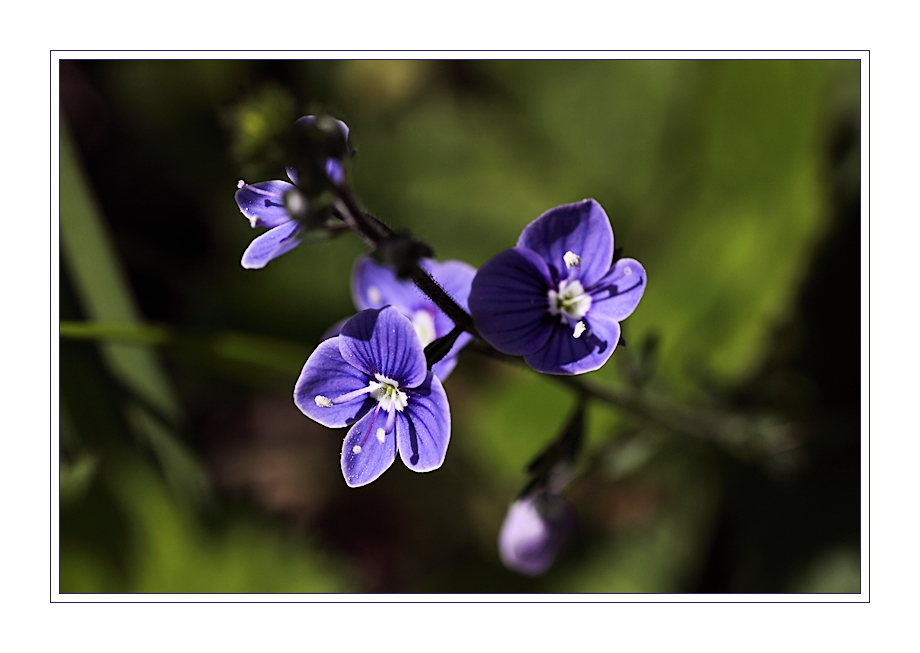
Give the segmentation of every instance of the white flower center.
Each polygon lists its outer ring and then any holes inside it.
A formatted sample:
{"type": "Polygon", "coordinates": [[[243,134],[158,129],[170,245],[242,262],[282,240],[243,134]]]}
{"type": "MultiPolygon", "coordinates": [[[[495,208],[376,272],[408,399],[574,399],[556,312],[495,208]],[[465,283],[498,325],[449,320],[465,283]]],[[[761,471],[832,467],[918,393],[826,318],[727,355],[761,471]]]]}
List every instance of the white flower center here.
{"type": "Polygon", "coordinates": [[[399,383],[379,374],[375,374],[376,382],[370,382],[368,386],[369,392],[372,398],[378,401],[378,403],[383,410],[389,412],[394,408],[398,411],[403,411],[408,403],[408,398],[405,392],[399,390],[399,383]]]}
{"type": "Polygon", "coordinates": [[[586,315],[592,304],[592,297],[585,292],[579,280],[564,280],[559,283],[558,290],[549,289],[548,294],[549,313],[554,316],[558,315],[563,323],[568,323],[568,317],[576,321],[580,320],[586,315]]]}
{"type": "Polygon", "coordinates": [[[429,311],[423,309],[415,312],[411,318],[412,324],[418,336],[423,348],[435,340],[436,336],[435,325],[433,317],[429,311]]]}

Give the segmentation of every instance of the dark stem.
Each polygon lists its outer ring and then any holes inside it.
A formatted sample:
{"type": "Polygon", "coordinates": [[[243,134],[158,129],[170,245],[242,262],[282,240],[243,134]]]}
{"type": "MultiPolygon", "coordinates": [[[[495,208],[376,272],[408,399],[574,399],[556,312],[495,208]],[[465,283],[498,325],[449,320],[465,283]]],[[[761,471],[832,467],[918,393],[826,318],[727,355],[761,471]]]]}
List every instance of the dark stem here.
{"type": "MultiPolygon", "coordinates": [[[[335,202],[335,213],[350,228],[361,235],[369,243],[376,247],[389,238],[395,236],[393,230],[372,216],[361,210],[350,190],[341,188],[335,202]]],[[[471,317],[416,261],[411,271],[410,278],[422,292],[426,294],[456,325],[481,340],[471,317]]]]}
{"type": "MultiPolygon", "coordinates": [[[[759,427],[743,417],[723,411],[689,407],[628,387],[615,388],[603,387],[578,377],[561,375],[547,375],[556,382],[569,388],[577,393],[581,402],[588,398],[628,411],[638,417],[676,433],[682,433],[727,446],[732,452],[741,457],[753,451],[757,453],[774,452],[789,448],[795,445],[781,430],[759,427]]],[[[521,358],[504,354],[479,340],[470,343],[469,348],[482,355],[508,363],[524,366],[521,358]]]]}

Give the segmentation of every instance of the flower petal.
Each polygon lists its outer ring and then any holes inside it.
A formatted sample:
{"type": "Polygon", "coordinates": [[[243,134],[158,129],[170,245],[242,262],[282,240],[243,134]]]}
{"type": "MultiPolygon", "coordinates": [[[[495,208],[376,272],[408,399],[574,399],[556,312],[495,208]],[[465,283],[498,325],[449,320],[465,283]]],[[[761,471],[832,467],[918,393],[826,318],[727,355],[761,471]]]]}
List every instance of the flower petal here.
{"type": "MultiPolygon", "coordinates": [[[[456,342],[450,353],[432,366],[431,370],[433,374],[442,381],[446,380],[455,367],[458,359],[456,354],[452,353],[458,348],[456,342]]],[[[468,338],[464,344],[468,343],[469,339],[468,338]]]]}
{"type": "Polygon", "coordinates": [[[569,273],[564,258],[567,252],[572,252],[581,258],[575,278],[579,279],[584,287],[591,285],[607,273],[612,263],[614,239],[609,219],[601,206],[592,198],[575,203],[563,205],[549,210],[525,227],[517,243],[518,247],[526,247],[538,253],[544,258],[552,273],[555,281],[565,279],[569,273]]]}
{"type": "Polygon", "coordinates": [[[345,178],[344,168],[341,162],[335,158],[329,157],[326,161],[324,168],[325,173],[329,179],[334,185],[339,186],[344,182],[345,178]]]}
{"type": "Polygon", "coordinates": [[[344,325],[352,316],[337,321],[333,325],[326,329],[320,337],[321,342],[336,336],[340,335],[342,329],[344,325]]]}
{"type": "Polygon", "coordinates": [[[533,353],[545,345],[552,332],[552,324],[558,321],[549,314],[548,295],[550,280],[548,267],[539,255],[532,250],[517,247],[500,252],[479,269],[472,283],[469,305],[477,328],[485,340],[504,354],[519,355],[533,353]]]}
{"type": "Polygon", "coordinates": [[[370,380],[367,375],[350,364],[341,356],[338,338],[332,338],[319,344],[307,360],[295,385],[294,394],[294,403],[307,416],[325,426],[335,428],[351,425],[376,403],[367,394],[352,401],[326,408],[318,406],[315,398],[319,396],[334,398],[367,387],[370,380]]]}
{"type": "Polygon", "coordinates": [[[351,487],[359,487],[372,482],[391,466],[396,456],[396,438],[389,433],[381,443],[375,435],[376,429],[385,423],[386,412],[372,410],[351,427],[344,441],[341,459],[341,466],[346,483],[351,487]]]}
{"type": "Polygon", "coordinates": [[[537,351],[524,356],[525,362],[537,371],[549,374],[568,375],[580,374],[593,371],[603,366],[612,354],[619,340],[620,328],[618,321],[605,319],[603,315],[596,318],[592,312],[583,319],[589,329],[576,339],[572,327],[555,322],[552,333],[544,347],[537,351]]]}
{"type": "Polygon", "coordinates": [[[412,282],[398,279],[394,270],[365,256],[357,259],[352,274],[352,294],[355,305],[360,310],[371,308],[381,308],[387,305],[392,305],[405,315],[408,316],[426,307],[430,301],[412,282]]]}
{"type": "Polygon", "coordinates": [[[249,269],[261,269],[270,261],[297,247],[300,243],[299,230],[299,224],[295,221],[290,221],[267,231],[253,240],[245,251],[241,262],[243,267],[249,269]]]}
{"type": "Polygon", "coordinates": [[[635,309],[643,295],[647,282],[646,273],[642,265],[634,259],[620,259],[604,277],[588,290],[592,298],[590,313],[591,317],[595,318],[603,315],[606,320],[621,321],[630,315],[635,309]]]}
{"type": "Polygon", "coordinates": [[[344,324],[339,338],[340,350],[344,359],[372,377],[378,373],[398,383],[401,389],[414,388],[425,380],[427,370],[423,350],[411,322],[394,307],[389,306],[381,309],[368,309],[360,312],[344,324]]]}
{"type": "Polygon", "coordinates": [[[241,211],[250,221],[252,227],[266,227],[271,228],[289,222],[291,219],[285,207],[284,194],[296,189],[293,185],[284,181],[268,181],[255,184],[245,184],[235,192],[235,198],[241,211]]]}
{"type": "MultiPolygon", "coordinates": [[[[399,280],[392,268],[377,263],[368,257],[362,257],[357,260],[352,277],[352,293],[355,304],[359,309],[376,308],[391,304],[412,321],[417,319],[419,312],[426,311],[433,321],[434,331],[432,339],[447,335],[454,327],[454,323],[426,296],[410,281],[399,280]]],[[[468,310],[468,301],[472,280],[476,273],[476,269],[463,261],[446,261],[440,264],[432,259],[421,259],[420,264],[462,308],[468,310]]],[[[447,356],[434,366],[434,370],[440,379],[445,379],[456,364],[456,355],[473,337],[466,333],[459,336],[447,356]]]]}
{"type": "Polygon", "coordinates": [[[417,388],[408,392],[408,403],[404,411],[396,415],[396,435],[400,455],[405,465],[416,472],[426,472],[439,468],[444,461],[450,437],[451,423],[448,401],[442,385],[437,376],[429,372],[423,383],[417,388]]]}

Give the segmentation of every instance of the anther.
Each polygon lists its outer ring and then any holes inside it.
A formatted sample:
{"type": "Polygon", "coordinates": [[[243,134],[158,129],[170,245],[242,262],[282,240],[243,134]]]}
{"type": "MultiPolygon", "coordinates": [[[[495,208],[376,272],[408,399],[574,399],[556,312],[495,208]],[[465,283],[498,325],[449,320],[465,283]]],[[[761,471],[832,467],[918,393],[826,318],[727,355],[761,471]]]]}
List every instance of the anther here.
{"type": "Polygon", "coordinates": [[[576,339],[580,337],[586,330],[586,326],[584,321],[579,321],[575,326],[573,335],[576,339]]]}
{"type": "Polygon", "coordinates": [[[360,445],[355,445],[352,450],[354,452],[353,453],[357,454],[361,452],[362,448],[360,445]]]}
{"type": "Polygon", "coordinates": [[[376,437],[379,443],[383,444],[385,440],[385,432],[383,428],[378,428],[376,432],[376,437]]]}
{"type": "Polygon", "coordinates": [[[314,399],[317,406],[323,408],[328,408],[333,406],[333,402],[326,397],[321,395],[317,395],[314,399]]]}
{"type": "Polygon", "coordinates": [[[581,261],[581,257],[577,254],[571,251],[567,251],[563,258],[567,268],[570,269],[574,267],[579,266],[581,261]]]}
{"type": "Polygon", "coordinates": [[[237,188],[240,189],[242,189],[246,184],[244,180],[240,179],[241,180],[238,180],[237,188]]]}

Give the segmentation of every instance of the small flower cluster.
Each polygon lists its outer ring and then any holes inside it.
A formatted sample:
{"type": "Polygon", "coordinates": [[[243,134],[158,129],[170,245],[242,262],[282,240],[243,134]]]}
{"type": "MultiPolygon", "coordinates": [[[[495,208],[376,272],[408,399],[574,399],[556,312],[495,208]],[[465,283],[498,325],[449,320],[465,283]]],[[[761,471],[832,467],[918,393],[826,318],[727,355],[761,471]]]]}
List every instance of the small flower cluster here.
{"type": "MultiPolygon", "coordinates": [[[[333,326],[305,364],[294,389],[294,402],[305,415],[329,428],[349,427],[340,456],[345,483],[356,488],[377,479],[399,455],[407,468],[423,473],[443,465],[451,435],[451,416],[443,384],[456,365],[460,351],[476,337],[502,354],[518,356],[539,373],[571,376],[597,370],[609,359],[620,340],[620,324],[638,305],[646,286],[646,270],[634,259],[615,258],[613,233],[608,217],[598,202],[589,199],[552,208],[526,226],[514,247],[500,252],[478,270],[461,261],[438,262],[419,253],[397,267],[401,273],[416,271],[434,283],[423,294],[417,276],[410,281],[370,257],[361,257],[354,265],[351,288],[358,314],[333,326]]],[[[317,201],[322,192],[347,199],[346,174],[348,127],[341,121],[305,115],[294,128],[308,134],[324,125],[341,146],[321,150],[303,167],[287,167],[288,181],[279,180],[239,185],[235,201],[252,226],[269,228],[250,243],[242,258],[243,268],[259,268],[297,246],[306,230],[327,228],[335,221],[357,231],[379,249],[398,241],[375,219],[355,214],[344,201],[333,210],[317,201]]],[[[573,527],[571,511],[564,499],[544,488],[528,493],[512,505],[499,539],[504,564],[522,573],[539,574],[550,565],[573,527]]]]}

